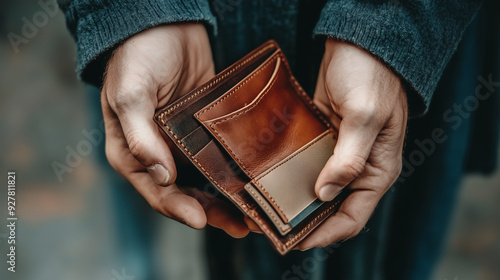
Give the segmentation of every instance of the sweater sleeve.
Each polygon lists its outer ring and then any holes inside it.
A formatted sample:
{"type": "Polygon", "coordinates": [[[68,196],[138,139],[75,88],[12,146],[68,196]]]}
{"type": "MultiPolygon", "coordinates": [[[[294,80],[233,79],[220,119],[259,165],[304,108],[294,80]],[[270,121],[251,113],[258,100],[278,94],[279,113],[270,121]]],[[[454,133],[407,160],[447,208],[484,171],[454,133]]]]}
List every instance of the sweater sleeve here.
{"type": "Polygon", "coordinates": [[[66,17],[67,26],[77,45],[77,71],[82,80],[96,86],[101,86],[106,64],[114,48],[128,38],[139,32],[158,25],[176,22],[202,22],[215,28],[216,21],[206,0],[143,0],[139,1],[135,0],[59,0],[59,5],[66,17]]]}
{"type": "Polygon", "coordinates": [[[401,77],[408,96],[410,115],[415,116],[424,114],[428,109],[434,91],[445,67],[456,49],[464,30],[477,12],[481,3],[479,0],[445,0],[439,1],[417,0],[365,1],[357,0],[329,0],[324,7],[319,20],[314,30],[314,35],[324,35],[353,43],[367,50],[383,61],[397,74],[401,77]]]}

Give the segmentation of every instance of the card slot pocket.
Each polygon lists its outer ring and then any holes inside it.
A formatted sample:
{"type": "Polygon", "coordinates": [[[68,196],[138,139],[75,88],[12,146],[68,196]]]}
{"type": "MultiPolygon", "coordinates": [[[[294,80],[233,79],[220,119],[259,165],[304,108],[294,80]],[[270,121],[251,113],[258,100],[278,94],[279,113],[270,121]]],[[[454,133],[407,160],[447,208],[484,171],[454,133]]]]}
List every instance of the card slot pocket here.
{"type": "MultiPolygon", "coordinates": [[[[225,110],[224,102],[216,102],[207,106],[195,115],[200,122],[218,141],[231,156],[235,159],[250,178],[254,178],[270,167],[294,152],[325,131],[329,127],[324,123],[319,121],[300,96],[295,86],[289,78],[290,74],[286,64],[277,59],[272,76],[260,92],[254,92],[250,93],[241,91],[235,92],[235,97],[250,94],[254,97],[248,104],[228,114],[225,110]],[[206,113],[210,111],[215,111],[221,113],[218,117],[210,119],[206,113]]],[[[209,116],[218,116],[215,113],[209,116]]]]}
{"type": "Polygon", "coordinates": [[[266,94],[276,80],[277,74],[280,68],[281,60],[280,56],[276,55],[269,58],[269,59],[262,67],[257,69],[241,82],[228,92],[199,112],[195,114],[195,117],[200,120],[207,122],[216,122],[228,118],[256,105],[262,96],[266,94]],[[211,110],[216,106],[217,110],[211,110]]]}
{"type": "MultiPolygon", "coordinates": [[[[221,82],[216,83],[208,92],[200,97],[193,94],[189,94],[169,106],[173,108],[183,107],[181,114],[175,114],[164,120],[165,124],[169,126],[172,131],[177,137],[182,138],[189,134],[199,126],[199,122],[192,116],[201,109],[216,100],[222,95],[238,85],[244,79],[256,71],[256,69],[260,69],[260,66],[274,56],[278,52],[272,47],[267,53],[249,63],[246,67],[240,68],[228,78],[221,82]],[[185,100],[191,100],[188,102],[185,100]]],[[[160,111],[156,113],[156,118],[163,119],[163,112],[160,111]]]]}
{"type": "MultiPolygon", "coordinates": [[[[332,130],[327,130],[316,138],[280,162],[270,168],[252,180],[245,188],[254,199],[263,209],[271,220],[275,221],[277,216],[281,219],[281,223],[287,224],[290,227],[294,227],[309,216],[312,213],[321,206],[323,202],[319,201],[315,193],[314,188],[316,180],[320,172],[332,154],[336,141],[332,130]],[[261,202],[264,197],[267,201],[267,204],[261,202]]],[[[283,228],[280,224],[275,222],[278,229],[283,228]]],[[[282,234],[286,233],[280,230],[282,234]]]]}
{"type": "Polygon", "coordinates": [[[188,150],[193,154],[197,153],[211,141],[213,140],[213,136],[205,130],[205,128],[201,126],[198,126],[197,128],[180,140],[180,141],[186,148],[188,150]]]}

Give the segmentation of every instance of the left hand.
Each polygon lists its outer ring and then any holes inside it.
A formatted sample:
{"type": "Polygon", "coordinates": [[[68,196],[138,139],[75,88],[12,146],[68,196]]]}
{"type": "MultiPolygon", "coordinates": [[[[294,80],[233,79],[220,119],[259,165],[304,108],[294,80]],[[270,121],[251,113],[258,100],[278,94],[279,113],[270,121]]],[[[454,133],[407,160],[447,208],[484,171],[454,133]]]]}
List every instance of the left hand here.
{"type": "Polygon", "coordinates": [[[347,184],[352,191],[343,203],[338,212],[329,218],[310,235],[296,247],[303,250],[315,247],[323,247],[335,242],[356,236],[364,227],[381,198],[399,176],[402,166],[402,155],[407,119],[407,98],[399,78],[387,67],[370,53],[354,45],[327,38],[313,102],[328,116],[339,133],[334,152],[321,172],[315,186],[316,193],[321,200],[330,202],[347,184]]]}

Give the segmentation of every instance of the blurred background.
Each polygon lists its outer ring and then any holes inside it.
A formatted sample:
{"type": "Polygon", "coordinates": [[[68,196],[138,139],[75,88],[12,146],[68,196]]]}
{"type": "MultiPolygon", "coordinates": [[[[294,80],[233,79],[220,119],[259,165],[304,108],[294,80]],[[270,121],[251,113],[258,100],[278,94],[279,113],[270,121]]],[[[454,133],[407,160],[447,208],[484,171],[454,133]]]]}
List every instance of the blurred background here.
{"type": "MultiPolygon", "coordinates": [[[[2,188],[0,188],[0,279],[53,280],[76,279],[145,279],[149,273],[147,267],[135,265],[135,258],[146,258],[158,265],[160,279],[207,279],[203,232],[190,229],[157,214],[142,200],[136,205],[131,205],[131,209],[141,209],[140,212],[115,213],[110,205],[112,200],[120,200],[120,188],[124,188],[123,195],[138,196],[105,162],[99,112],[99,91],[82,84],[76,77],[75,46],[65,26],[63,14],[59,11],[51,14],[42,8],[36,0],[0,1],[0,144],[2,188]],[[7,272],[8,243],[6,183],[8,171],[15,171],[17,184],[16,201],[17,226],[16,247],[16,273],[7,272]],[[118,236],[141,239],[142,230],[147,237],[152,230],[154,239],[146,238],[141,242],[154,244],[151,252],[136,248],[137,242],[118,241],[118,236]],[[127,228],[127,215],[144,215],[145,228],[127,228]]],[[[437,280],[488,279],[500,279],[500,171],[498,167],[494,174],[487,177],[476,175],[467,176],[463,181],[445,251],[433,277],[437,280]]]]}

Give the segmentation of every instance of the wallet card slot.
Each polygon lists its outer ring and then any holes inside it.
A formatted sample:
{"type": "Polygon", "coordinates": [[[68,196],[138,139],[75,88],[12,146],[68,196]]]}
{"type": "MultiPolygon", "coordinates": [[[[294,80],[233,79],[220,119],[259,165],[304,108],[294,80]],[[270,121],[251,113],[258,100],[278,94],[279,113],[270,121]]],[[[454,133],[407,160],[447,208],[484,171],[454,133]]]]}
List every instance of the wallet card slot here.
{"type": "MultiPolygon", "coordinates": [[[[315,139],[282,161],[273,166],[253,180],[252,183],[268,201],[273,207],[274,212],[277,213],[284,223],[289,224],[292,220],[294,226],[298,224],[316,209],[321,206],[322,202],[318,200],[314,190],[315,183],[320,172],[332,154],[336,141],[333,137],[333,131],[327,130],[315,139]]],[[[251,194],[255,191],[247,186],[246,188],[255,200],[261,199],[251,194]]],[[[269,208],[267,212],[271,216],[275,215],[269,208]]]]}
{"type": "MultiPolygon", "coordinates": [[[[249,173],[242,171],[241,166],[263,158],[261,169],[266,169],[273,164],[267,161],[270,157],[278,160],[285,157],[298,148],[305,139],[311,139],[319,129],[317,122],[323,124],[326,129],[331,128],[329,123],[313,104],[291,74],[288,64],[276,42],[270,41],[253,51],[206,83],[170,104],[158,110],[155,114],[154,120],[179,148],[214,186],[255,222],[279,253],[283,255],[293,248],[330,215],[335,212],[341,202],[348,194],[343,192],[331,202],[324,203],[310,215],[305,215],[314,203],[305,208],[301,213],[288,223],[293,226],[303,214],[308,217],[284,235],[278,231],[261,206],[257,204],[244,187],[251,181],[249,173]],[[261,138],[262,132],[266,132],[265,127],[259,127],[245,126],[244,122],[235,122],[231,124],[242,129],[233,132],[237,135],[241,135],[243,140],[247,137],[246,143],[239,149],[247,149],[259,154],[249,160],[241,160],[235,155],[242,155],[233,150],[239,148],[225,144],[224,139],[227,135],[222,135],[224,130],[230,135],[230,127],[221,126],[216,128],[222,134],[218,139],[215,132],[207,128],[207,124],[201,123],[214,137],[210,142],[194,154],[180,140],[191,136],[198,129],[200,122],[191,118],[186,121],[186,116],[192,116],[201,109],[218,99],[229,90],[236,86],[250,73],[257,70],[277,51],[281,57],[285,69],[288,85],[283,86],[278,75],[277,83],[281,84],[279,96],[285,91],[284,97],[273,99],[277,102],[274,108],[265,108],[261,112],[272,112],[271,118],[264,116],[270,122],[266,124],[268,128],[280,130],[274,133],[272,138],[261,138]],[[312,121],[306,116],[306,121],[293,124],[291,128],[283,128],[286,135],[280,135],[281,127],[280,120],[294,122],[295,117],[303,118],[301,110],[294,107],[304,105],[316,119],[312,121]],[[267,153],[273,149],[262,149],[263,144],[268,145],[270,140],[272,146],[275,141],[286,143],[289,147],[278,145],[274,146],[277,153],[267,153]],[[304,126],[304,123],[310,124],[310,128],[304,126]],[[297,99],[301,100],[303,104],[298,104],[297,99]],[[297,96],[290,98],[289,94],[297,96]],[[291,139],[294,137],[303,139],[291,139]]],[[[235,102],[235,111],[247,104],[235,102]]],[[[255,115],[248,115],[247,118],[256,120],[255,115]]],[[[265,96],[261,102],[267,103],[265,96]]],[[[234,140],[235,145],[242,143],[234,140]]],[[[269,198],[262,196],[265,201],[269,198]]],[[[257,194],[261,191],[256,188],[257,194]]]]}
{"type": "Polygon", "coordinates": [[[271,222],[272,222],[278,231],[282,235],[286,235],[292,228],[292,226],[283,222],[278,213],[274,211],[274,207],[269,203],[265,197],[260,194],[260,191],[255,188],[252,183],[245,184],[245,189],[252,197],[266,214],[271,222]]]}
{"type": "MultiPolygon", "coordinates": [[[[250,178],[254,178],[278,162],[282,160],[324,132],[328,127],[325,123],[321,122],[307,106],[299,95],[295,86],[290,79],[290,73],[284,62],[280,63],[275,74],[275,78],[269,86],[262,92],[254,92],[254,101],[243,109],[222,119],[208,120],[204,119],[202,115],[194,115],[208,130],[238,163],[250,178]]],[[[207,105],[203,110],[218,110],[219,106],[207,105]]],[[[246,94],[238,92],[237,94],[246,94]]]]}
{"type": "Polygon", "coordinates": [[[256,102],[259,96],[266,92],[275,80],[280,64],[280,57],[277,53],[269,58],[261,67],[256,69],[243,80],[219,98],[194,115],[196,118],[203,121],[209,121],[213,122],[227,117],[232,115],[256,102]],[[211,109],[217,107],[216,111],[211,109]]]}
{"type": "MultiPolygon", "coordinates": [[[[224,81],[216,84],[213,87],[208,93],[200,97],[191,99],[191,102],[184,102],[191,97],[189,94],[169,106],[174,107],[178,104],[183,104],[182,113],[171,116],[169,119],[165,119],[165,122],[177,137],[182,138],[190,133],[199,126],[199,122],[192,116],[198,111],[218,98],[236,85],[276,52],[277,51],[271,49],[272,51],[248,63],[246,67],[239,68],[239,70],[224,81]]],[[[158,116],[162,116],[162,112],[157,112],[158,116]]]]}
{"type": "Polygon", "coordinates": [[[180,140],[183,145],[193,154],[197,153],[210,142],[213,138],[202,126],[200,126],[194,130],[182,139],[180,140]]]}

